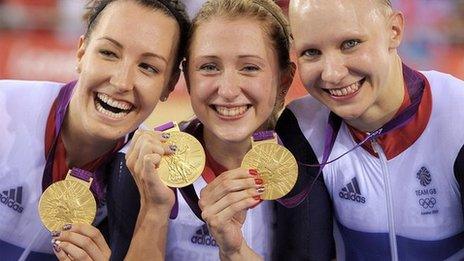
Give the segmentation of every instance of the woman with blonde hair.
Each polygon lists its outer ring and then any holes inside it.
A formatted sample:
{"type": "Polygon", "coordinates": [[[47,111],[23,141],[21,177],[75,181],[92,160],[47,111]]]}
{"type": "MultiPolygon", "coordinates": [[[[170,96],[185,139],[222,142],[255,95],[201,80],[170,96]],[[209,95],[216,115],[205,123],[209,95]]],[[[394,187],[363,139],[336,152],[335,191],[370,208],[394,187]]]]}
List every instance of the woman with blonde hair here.
{"type": "MultiPolygon", "coordinates": [[[[174,220],[165,221],[168,227],[166,251],[166,260],[203,260],[234,259],[245,260],[265,258],[270,260],[273,243],[273,202],[261,200],[260,196],[264,191],[263,181],[256,170],[240,168],[242,160],[251,147],[251,137],[255,132],[272,129],[277,114],[284,104],[284,99],[293,78],[294,66],[289,57],[290,38],[287,21],[278,6],[272,0],[217,0],[206,2],[193,20],[185,62],[183,67],[192,106],[197,118],[185,124],[183,129],[197,138],[206,152],[206,166],[200,178],[191,186],[180,189],[182,196],[177,197],[179,214],[174,220]],[[195,195],[200,195],[199,203],[195,195]]],[[[137,205],[136,191],[127,187],[131,184],[129,170],[139,176],[148,175],[161,175],[157,165],[149,159],[159,158],[159,149],[166,140],[160,138],[159,132],[143,131],[135,137],[126,156],[128,169],[118,168],[121,184],[120,188],[125,191],[125,202],[121,202],[121,207],[137,205]]],[[[166,186],[158,203],[170,209],[174,206],[176,194],[166,186]]],[[[130,235],[131,226],[120,224],[126,235],[130,235]]],[[[131,217],[123,221],[134,220],[137,215],[135,211],[131,217]]],[[[123,162],[121,154],[121,161],[114,164],[119,167],[123,162]]]]}

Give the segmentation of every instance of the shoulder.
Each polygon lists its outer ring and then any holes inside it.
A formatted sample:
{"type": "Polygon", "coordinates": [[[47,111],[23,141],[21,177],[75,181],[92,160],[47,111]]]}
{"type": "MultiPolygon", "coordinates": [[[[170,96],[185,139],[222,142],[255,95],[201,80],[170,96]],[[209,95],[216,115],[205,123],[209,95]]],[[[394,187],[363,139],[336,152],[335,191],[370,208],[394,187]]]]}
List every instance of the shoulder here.
{"type": "Polygon", "coordinates": [[[0,106],[5,107],[8,103],[9,107],[23,108],[28,107],[34,105],[46,104],[50,104],[56,97],[60,89],[63,85],[63,83],[36,81],[8,80],[0,80],[0,106]]]}
{"type": "Polygon", "coordinates": [[[64,85],[63,83],[43,81],[38,81],[16,80],[0,80],[0,92],[6,94],[4,93],[11,94],[22,93],[26,91],[32,93],[42,93],[57,92],[64,85]]]}
{"type": "Polygon", "coordinates": [[[329,109],[311,96],[307,95],[293,101],[288,105],[286,109],[282,115],[282,120],[280,119],[278,121],[288,121],[290,117],[294,119],[292,120],[297,123],[299,129],[300,129],[304,132],[317,128],[324,127],[329,113],[329,109]]]}
{"type": "Polygon", "coordinates": [[[28,122],[31,124],[48,116],[51,105],[57,96],[60,89],[63,85],[62,83],[34,81],[4,80],[0,80],[0,118],[13,118],[17,121],[23,121],[28,122]]]}
{"type": "Polygon", "coordinates": [[[436,71],[421,71],[421,73],[425,76],[433,92],[436,88],[440,90],[440,92],[443,91],[443,88],[447,88],[447,92],[449,91],[453,93],[455,92],[458,93],[464,93],[464,81],[453,76],[452,75],[436,71]]]}
{"type": "Polygon", "coordinates": [[[286,146],[290,146],[289,143],[300,146],[299,143],[303,142],[309,146],[308,142],[313,146],[319,147],[320,140],[323,140],[325,132],[325,128],[329,113],[330,112],[328,108],[320,103],[312,97],[308,95],[294,101],[290,103],[280,116],[276,126],[276,131],[281,138],[286,146]]]}

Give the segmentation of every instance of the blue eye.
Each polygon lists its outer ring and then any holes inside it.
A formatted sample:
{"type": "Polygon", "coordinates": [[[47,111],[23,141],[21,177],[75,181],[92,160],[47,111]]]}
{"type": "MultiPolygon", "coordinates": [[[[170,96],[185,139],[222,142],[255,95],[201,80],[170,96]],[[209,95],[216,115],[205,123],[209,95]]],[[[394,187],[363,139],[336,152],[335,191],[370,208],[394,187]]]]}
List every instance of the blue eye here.
{"type": "Polygon", "coordinates": [[[303,51],[302,56],[311,57],[317,56],[321,54],[321,51],[316,49],[310,49],[303,51]]]}
{"type": "Polygon", "coordinates": [[[242,69],[242,71],[248,72],[252,72],[259,71],[260,69],[260,67],[253,65],[246,65],[248,66],[244,66],[242,69]]]}
{"type": "Polygon", "coordinates": [[[155,74],[159,73],[159,70],[155,67],[146,63],[142,63],[138,66],[141,68],[145,71],[151,74],[155,74]]]}
{"type": "Polygon", "coordinates": [[[341,46],[342,50],[345,50],[353,48],[360,44],[360,40],[355,39],[351,39],[351,40],[344,41],[341,46]]]}
{"type": "Polygon", "coordinates": [[[210,72],[218,71],[218,69],[216,65],[211,63],[207,63],[209,64],[205,64],[201,66],[200,67],[199,69],[203,71],[210,72]]]}

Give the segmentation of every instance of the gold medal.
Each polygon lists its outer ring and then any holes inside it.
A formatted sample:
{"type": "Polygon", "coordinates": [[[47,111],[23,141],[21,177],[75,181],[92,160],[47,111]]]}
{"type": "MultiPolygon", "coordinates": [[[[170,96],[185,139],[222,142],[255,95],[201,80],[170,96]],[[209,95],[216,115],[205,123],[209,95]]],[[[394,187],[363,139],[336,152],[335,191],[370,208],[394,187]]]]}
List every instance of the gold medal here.
{"type": "Polygon", "coordinates": [[[256,169],[258,172],[260,177],[264,182],[265,191],[261,196],[262,199],[267,200],[272,200],[280,198],[286,195],[292,189],[296,182],[298,175],[298,168],[296,160],[290,151],[277,143],[277,139],[272,132],[268,132],[266,139],[256,141],[256,139],[252,137],[252,149],[246,153],[242,161],[241,167],[248,169],[256,169]]]}
{"type": "Polygon", "coordinates": [[[51,185],[45,190],[40,199],[38,209],[41,220],[45,227],[50,231],[57,231],[61,230],[65,224],[81,223],[90,224],[93,222],[96,212],[96,202],[92,193],[90,190],[90,186],[92,179],[88,182],[72,176],[71,176],[71,169],[64,180],[56,182],[51,185]]]}
{"type": "Polygon", "coordinates": [[[163,132],[171,134],[166,143],[172,145],[176,148],[174,153],[170,155],[166,155],[162,157],[158,170],[160,178],[167,186],[179,188],[187,186],[195,182],[198,177],[200,177],[204,169],[206,159],[204,150],[200,142],[193,136],[187,133],[179,131],[177,124],[173,127],[163,132]]]}

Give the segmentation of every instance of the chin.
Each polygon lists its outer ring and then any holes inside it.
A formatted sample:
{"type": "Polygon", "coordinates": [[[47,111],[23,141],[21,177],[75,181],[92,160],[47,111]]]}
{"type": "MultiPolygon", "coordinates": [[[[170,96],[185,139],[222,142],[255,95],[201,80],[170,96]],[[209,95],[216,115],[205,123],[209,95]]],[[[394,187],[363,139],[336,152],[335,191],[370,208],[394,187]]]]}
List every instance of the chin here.
{"type": "Polygon", "coordinates": [[[241,142],[250,138],[253,133],[253,132],[250,133],[239,130],[235,130],[237,131],[230,131],[218,133],[217,137],[224,141],[228,142],[233,143],[241,142]]]}

